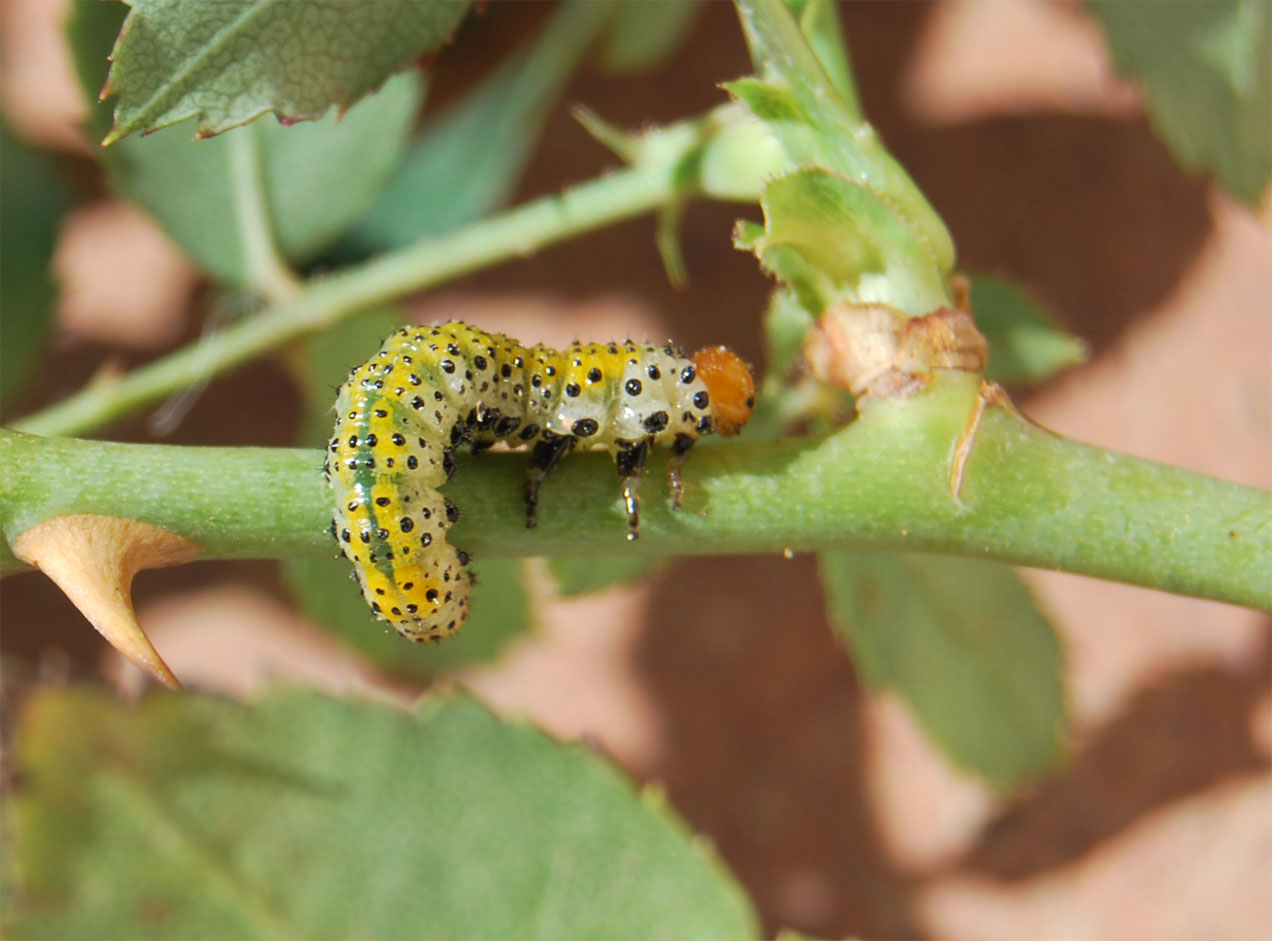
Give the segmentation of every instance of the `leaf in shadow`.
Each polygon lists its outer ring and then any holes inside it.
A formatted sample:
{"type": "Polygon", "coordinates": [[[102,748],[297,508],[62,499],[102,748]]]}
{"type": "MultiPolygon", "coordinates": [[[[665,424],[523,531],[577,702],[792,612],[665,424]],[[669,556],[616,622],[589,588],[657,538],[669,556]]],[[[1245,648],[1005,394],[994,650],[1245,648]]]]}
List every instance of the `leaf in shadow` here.
{"type": "Polygon", "coordinates": [[[971,301],[976,323],[990,344],[990,356],[985,377],[1001,383],[1035,384],[1087,359],[1087,349],[1083,341],[1061,329],[1048,311],[1021,286],[1009,279],[972,272],[971,301]]]}
{"type": "Polygon", "coordinates": [[[415,644],[398,634],[389,624],[375,619],[354,580],[352,566],[342,558],[325,559],[290,559],[282,563],[283,580],[301,611],[388,673],[425,681],[470,664],[492,661],[516,638],[528,633],[532,623],[531,606],[525,583],[523,559],[480,559],[469,564],[477,579],[473,587],[471,612],[460,631],[440,644],[415,644]]]}
{"type": "Polygon", "coordinates": [[[1088,8],[1103,28],[1118,71],[1138,79],[1144,89],[1147,109],[1159,134],[1183,166],[1208,170],[1232,194],[1252,207],[1258,206],[1272,175],[1272,142],[1268,131],[1272,105],[1272,5],[1256,0],[1184,0],[1162,5],[1090,1],[1088,8]]]}
{"type": "Polygon", "coordinates": [[[1015,788],[1052,770],[1062,757],[1066,714],[1062,676],[1063,659],[1057,636],[1014,571],[1001,563],[903,553],[841,551],[821,553],[819,566],[833,628],[848,647],[857,668],[873,688],[894,690],[905,699],[930,738],[955,764],[981,776],[1001,791],[1015,788]]]}
{"type": "Polygon", "coordinates": [[[632,73],[657,67],[675,55],[684,39],[691,31],[702,10],[701,0],[675,0],[651,3],[646,0],[623,0],[618,5],[603,46],[597,57],[598,65],[611,72],[632,73]]]}
{"type": "Polygon", "coordinates": [[[0,255],[5,260],[0,286],[0,402],[7,402],[29,377],[48,334],[56,288],[50,268],[53,251],[66,199],[59,180],[44,157],[23,145],[10,130],[7,123],[0,120],[0,206],[0,255]]]}
{"type": "Polygon", "coordinates": [[[644,937],[655,928],[671,936],[754,937],[757,929],[749,903],[729,875],[658,801],[638,793],[613,769],[584,748],[562,746],[524,724],[505,724],[468,698],[433,699],[417,716],[298,691],[276,692],[250,707],[194,695],[149,697],[138,707],[124,706],[96,692],[56,689],[30,702],[18,738],[22,790],[9,808],[8,871],[20,874],[5,931],[15,937],[644,937]]]}
{"type": "Polygon", "coordinates": [[[670,561],[664,557],[645,555],[613,555],[615,556],[585,557],[559,556],[548,559],[548,568],[555,582],[557,595],[561,597],[571,597],[598,592],[611,587],[621,586],[640,581],[657,572],[670,561]]]}
{"type": "Polygon", "coordinates": [[[542,32],[519,49],[464,99],[428,123],[391,182],[385,187],[369,213],[348,238],[347,253],[364,254],[398,247],[426,235],[447,232],[502,205],[511,195],[541,131],[548,114],[583,55],[609,15],[611,5],[584,0],[571,0],[559,6],[542,32]]]}

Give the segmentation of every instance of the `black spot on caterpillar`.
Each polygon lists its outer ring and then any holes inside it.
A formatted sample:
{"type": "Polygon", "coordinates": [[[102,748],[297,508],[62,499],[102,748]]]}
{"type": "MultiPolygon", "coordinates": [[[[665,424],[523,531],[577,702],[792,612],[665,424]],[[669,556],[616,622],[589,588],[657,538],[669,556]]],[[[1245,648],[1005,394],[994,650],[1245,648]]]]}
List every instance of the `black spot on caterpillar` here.
{"type": "Polygon", "coordinates": [[[456,632],[467,616],[472,575],[464,569],[469,556],[446,541],[444,532],[460,517],[457,507],[439,492],[452,470],[455,447],[479,450],[501,440],[532,447],[526,481],[527,526],[536,524],[539,485],[558,460],[578,445],[607,448],[614,454],[629,520],[628,539],[639,534],[638,485],[651,445],[672,443],[668,472],[676,507],[680,502],[679,467],[697,438],[710,432],[732,435],[747,421],[754,406],[754,385],[748,366],[724,347],[707,348],[688,358],[673,346],[626,343],[575,344],[560,352],[541,345],[532,346],[458,322],[431,327],[406,327],[389,337],[372,359],[352,370],[336,399],[337,419],[329,446],[327,479],[334,495],[333,532],[343,555],[351,561],[364,596],[375,615],[416,641],[440,640],[456,632]]]}

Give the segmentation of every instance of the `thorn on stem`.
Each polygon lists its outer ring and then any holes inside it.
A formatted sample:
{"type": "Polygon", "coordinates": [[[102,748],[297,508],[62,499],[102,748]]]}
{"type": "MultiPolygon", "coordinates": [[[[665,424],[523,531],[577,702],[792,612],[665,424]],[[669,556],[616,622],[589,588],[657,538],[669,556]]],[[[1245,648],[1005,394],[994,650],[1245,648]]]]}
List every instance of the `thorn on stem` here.
{"type": "Polygon", "coordinates": [[[960,497],[967,463],[970,458],[975,439],[984,418],[987,408],[993,404],[1003,408],[1011,414],[1029,421],[1016,407],[1002,387],[994,381],[982,379],[973,406],[963,430],[954,447],[949,474],[949,486],[952,497],[957,501],[960,497]]]}
{"type": "Polygon", "coordinates": [[[137,621],[130,595],[132,579],[139,570],[183,563],[200,555],[202,547],[169,531],[148,523],[94,514],[72,514],[49,519],[24,532],[13,544],[16,556],[49,576],[93,625],[122,655],[163,685],[176,689],[181,685],[164,662],[137,621]]]}

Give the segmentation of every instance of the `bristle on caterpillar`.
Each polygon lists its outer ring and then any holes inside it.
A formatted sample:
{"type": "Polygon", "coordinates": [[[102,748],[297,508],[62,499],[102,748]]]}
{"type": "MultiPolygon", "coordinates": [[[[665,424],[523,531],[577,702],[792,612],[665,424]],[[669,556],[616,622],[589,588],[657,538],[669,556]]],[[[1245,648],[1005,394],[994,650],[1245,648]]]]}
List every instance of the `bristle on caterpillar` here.
{"type": "Polygon", "coordinates": [[[465,569],[469,557],[444,538],[460,511],[438,491],[452,473],[455,448],[478,450],[499,441],[532,448],[526,481],[527,526],[536,525],[539,484],[561,458],[575,448],[608,448],[615,457],[632,540],[639,536],[639,482],[651,446],[671,443],[668,474],[677,508],[681,497],[679,468],[696,439],[707,433],[735,434],[754,408],[754,385],[748,366],[724,347],[704,349],[690,358],[671,345],[623,343],[574,344],[560,352],[541,345],[532,346],[455,321],[433,327],[406,327],[392,335],[369,361],[352,370],[336,399],[337,420],[328,448],[326,474],[335,499],[332,530],[374,613],[413,641],[438,641],[457,631],[467,616],[472,575],[465,569]]]}

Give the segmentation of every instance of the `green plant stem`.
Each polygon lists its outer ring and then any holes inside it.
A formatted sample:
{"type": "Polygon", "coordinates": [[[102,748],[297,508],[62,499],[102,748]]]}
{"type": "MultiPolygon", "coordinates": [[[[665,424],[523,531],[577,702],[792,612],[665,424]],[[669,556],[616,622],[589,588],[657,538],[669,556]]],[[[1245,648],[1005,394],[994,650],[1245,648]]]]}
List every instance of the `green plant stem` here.
{"type": "Polygon", "coordinates": [[[59,403],[12,423],[14,429],[39,435],[69,435],[87,432],[180,389],[195,375],[220,372],[276,346],[327,327],[362,310],[419,291],[489,265],[526,256],[549,244],[661,206],[684,181],[673,180],[670,164],[622,170],[525,205],[441,237],[429,238],[325,279],[314,279],[293,299],[141,367],[116,380],[93,383],[59,403]]]}
{"type": "MultiPolygon", "coordinates": [[[[849,547],[948,553],[1067,571],[1272,610],[1272,494],[1062,439],[998,408],[989,410],[978,435],[959,502],[948,490],[948,460],[972,406],[976,377],[945,374],[926,392],[911,399],[876,401],[857,422],[827,437],[699,447],[687,464],[685,507],[673,512],[656,456],[643,487],[641,539],[628,544],[613,466],[604,454],[581,454],[564,461],[542,488],[539,528],[526,530],[521,496],[524,455],[487,454],[466,458],[445,491],[462,509],[452,540],[480,557],[604,553],[703,554],[800,552],[849,547]]],[[[194,448],[49,439],[6,433],[0,439],[0,514],[8,541],[41,519],[70,512],[94,512],[147,520],[201,543],[210,558],[322,556],[336,549],[327,531],[331,498],[322,482],[320,451],[194,448]]],[[[0,568],[11,570],[18,565],[6,549],[0,568]]]]}
{"type": "Polygon", "coordinates": [[[229,168],[234,181],[235,215],[241,245],[249,267],[249,281],[263,297],[274,303],[281,303],[294,297],[300,289],[300,281],[280,254],[271,224],[260,151],[259,126],[255,124],[228,138],[230,150],[229,168]]]}

